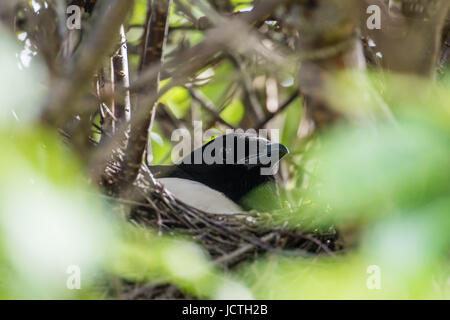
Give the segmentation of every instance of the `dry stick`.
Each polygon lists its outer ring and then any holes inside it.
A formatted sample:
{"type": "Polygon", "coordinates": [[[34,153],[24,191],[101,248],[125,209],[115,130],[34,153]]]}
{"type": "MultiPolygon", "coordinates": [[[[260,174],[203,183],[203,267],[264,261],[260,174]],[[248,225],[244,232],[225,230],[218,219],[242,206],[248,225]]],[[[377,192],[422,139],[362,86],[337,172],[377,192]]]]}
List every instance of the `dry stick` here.
{"type": "MultiPolygon", "coordinates": [[[[113,123],[115,119],[114,113],[111,109],[113,105],[113,101],[112,76],[112,64],[111,59],[107,59],[103,64],[99,71],[97,78],[97,95],[100,101],[101,124],[103,131],[108,135],[101,135],[101,143],[113,136],[113,123]]],[[[125,96],[125,92],[122,96],[125,96]]]]}
{"type": "Polygon", "coordinates": [[[300,96],[300,91],[298,88],[288,99],[288,100],[283,103],[276,112],[270,114],[262,121],[257,125],[257,129],[261,129],[262,128],[271,120],[277,115],[281,113],[284,110],[300,96]]]}
{"type": "Polygon", "coordinates": [[[149,28],[151,19],[152,7],[151,2],[152,4],[152,0],[148,0],[146,18],[145,22],[146,21],[144,26],[140,26],[144,28],[143,40],[141,45],[142,49],[141,53],[141,57],[139,65],[139,72],[141,72],[142,71],[145,57],[147,48],[147,44],[149,37],[149,28]]]}
{"type": "MultiPolygon", "coordinates": [[[[143,156],[147,146],[149,136],[156,112],[156,105],[159,82],[159,75],[143,88],[142,93],[148,95],[152,96],[152,99],[139,101],[138,106],[138,111],[132,114],[133,121],[130,132],[130,136],[125,154],[125,159],[123,165],[123,174],[124,176],[123,183],[127,186],[132,184],[138,175],[142,162],[143,156]],[[143,114],[142,118],[139,116],[143,114]]],[[[148,22],[148,36],[146,40],[145,51],[142,64],[143,68],[148,68],[148,66],[157,66],[161,69],[164,47],[168,29],[168,20],[171,0],[161,0],[159,1],[153,1],[150,18],[148,22]]]]}
{"type": "Polygon", "coordinates": [[[253,86],[252,80],[244,65],[244,63],[240,57],[231,55],[231,60],[239,71],[242,77],[242,83],[244,86],[245,92],[247,95],[248,101],[250,105],[250,110],[254,118],[258,122],[263,120],[264,116],[264,110],[259,101],[256,93],[253,86]]]}
{"type": "MultiPolygon", "coordinates": [[[[277,253],[282,255],[286,255],[300,257],[307,257],[312,255],[303,250],[297,250],[290,252],[286,252],[269,246],[264,242],[260,239],[254,236],[249,236],[242,233],[234,229],[227,227],[220,223],[207,218],[207,215],[193,208],[191,210],[186,210],[185,213],[186,216],[195,216],[196,219],[204,223],[208,228],[216,230],[219,233],[223,234],[227,236],[234,236],[254,245],[269,252],[273,253],[277,253]]],[[[183,207],[189,207],[185,203],[183,207]]]]}
{"type": "Polygon", "coordinates": [[[43,121],[57,127],[61,127],[74,113],[78,102],[84,95],[90,86],[91,80],[99,66],[103,57],[106,56],[113,45],[120,28],[128,13],[133,6],[133,1],[111,0],[108,6],[103,13],[99,15],[99,21],[95,26],[92,33],[89,36],[80,49],[77,61],[70,66],[68,71],[63,79],[56,83],[54,88],[50,93],[42,115],[43,121]]]}
{"type": "MultiPolygon", "coordinates": [[[[226,254],[214,260],[214,263],[219,265],[230,261],[244,254],[253,249],[257,246],[256,245],[251,243],[249,243],[240,247],[234,251],[226,254]]],[[[277,233],[269,233],[269,234],[261,238],[261,242],[266,243],[270,241],[276,237],[277,233]]]]}
{"type": "MultiPolygon", "coordinates": [[[[123,24],[120,29],[120,47],[112,58],[112,68],[113,91],[122,88],[128,88],[130,84],[129,77],[128,55],[126,35],[123,24]]],[[[117,125],[121,126],[124,123],[128,122],[130,118],[131,107],[130,94],[129,90],[125,90],[125,95],[121,96],[116,96],[114,100],[113,109],[114,116],[116,120],[113,127],[113,133],[115,134],[117,125]]]]}
{"type": "Polygon", "coordinates": [[[285,234],[287,234],[294,237],[294,236],[300,238],[305,239],[317,245],[319,249],[323,250],[326,254],[333,256],[337,255],[333,252],[333,251],[329,249],[327,245],[318,239],[311,235],[305,234],[297,234],[294,232],[285,232],[285,234]]]}
{"type": "MultiPolygon", "coordinates": [[[[111,134],[102,135],[102,143],[110,139],[111,136],[116,136],[116,144],[111,154],[113,159],[120,161],[123,154],[123,150],[126,146],[127,140],[128,129],[121,130],[122,127],[128,127],[131,111],[131,104],[130,91],[126,89],[130,86],[127,40],[123,24],[120,29],[119,47],[110,60],[110,68],[108,76],[110,77],[110,83],[106,85],[113,94],[113,99],[109,101],[112,110],[106,114],[107,116],[103,125],[106,133],[110,132],[111,134]],[[114,92],[124,92],[115,96],[114,92]]],[[[118,185],[116,179],[112,179],[105,187],[113,192],[118,193],[118,185]]],[[[102,104],[102,109],[108,110],[108,106],[102,104]]]]}

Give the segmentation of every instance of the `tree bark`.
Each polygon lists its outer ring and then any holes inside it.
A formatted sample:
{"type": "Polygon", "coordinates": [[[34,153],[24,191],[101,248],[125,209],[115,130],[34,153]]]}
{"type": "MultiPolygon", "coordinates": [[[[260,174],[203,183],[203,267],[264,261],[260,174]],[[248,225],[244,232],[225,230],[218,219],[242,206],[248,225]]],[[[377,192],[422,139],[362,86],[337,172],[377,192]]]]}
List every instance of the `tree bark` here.
{"type": "MultiPolygon", "coordinates": [[[[144,114],[143,118],[139,119],[135,112],[132,113],[132,124],[130,132],[130,136],[125,153],[125,158],[122,169],[123,175],[123,186],[127,186],[133,183],[137,176],[142,165],[143,157],[149,141],[149,135],[156,111],[157,103],[156,105],[159,82],[159,75],[155,80],[148,83],[141,89],[140,94],[155,97],[144,104],[138,102],[138,114],[144,114]]],[[[154,0],[148,4],[151,5],[151,12],[147,26],[147,38],[143,55],[142,66],[143,70],[148,68],[162,65],[163,59],[163,52],[168,31],[168,20],[170,8],[172,0],[154,0]]]]}

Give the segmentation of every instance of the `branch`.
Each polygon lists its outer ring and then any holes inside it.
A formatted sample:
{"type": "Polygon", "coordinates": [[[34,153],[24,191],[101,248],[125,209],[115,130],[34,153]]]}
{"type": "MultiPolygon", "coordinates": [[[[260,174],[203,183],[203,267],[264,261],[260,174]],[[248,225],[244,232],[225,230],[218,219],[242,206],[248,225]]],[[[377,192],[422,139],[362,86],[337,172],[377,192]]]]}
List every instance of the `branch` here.
{"type": "Polygon", "coordinates": [[[261,129],[262,128],[271,120],[277,115],[281,113],[284,110],[300,96],[300,91],[298,88],[288,99],[288,100],[283,103],[277,110],[276,112],[272,113],[271,113],[262,121],[257,125],[257,129],[261,129]]]}
{"type": "MultiPolygon", "coordinates": [[[[246,41],[256,38],[251,32],[250,26],[266,17],[271,15],[277,7],[291,0],[264,0],[262,4],[254,8],[254,10],[243,15],[227,19],[225,24],[218,25],[217,27],[211,29],[206,35],[205,39],[200,43],[191,48],[185,50],[181,53],[176,55],[174,59],[165,64],[165,70],[170,69],[176,69],[172,73],[172,78],[177,81],[177,84],[182,85],[186,79],[210,64],[210,60],[215,60],[215,55],[228,46],[233,47],[236,41],[236,36],[240,35],[243,39],[245,34],[246,41]]],[[[140,76],[132,85],[131,89],[140,88],[147,83],[156,79],[161,70],[161,65],[151,66],[142,72],[140,76]]],[[[248,48],[249,52],[251,50],[254,48],[248,48]]]]}
{"type": "Polygon", "coordinates": [[[249,110],[251,114],[251,119],[255,119],[258,122],[264,120],[264,110],[259,101],[256,93],[253,86],[252,79],[250,75],[247,71],[242,60],[239,56],[230,55],[230,59],[238,70],[241,76],[241,80],[243,85],[247,100],[250,106],[249,110]]]}
{"type": "MultiPolygon", "coordinates": [[[[113,90],[128,88],[130,83],[129,78],[128,53],[127,48],[127,42],[124,27],[121,25],[120,32],[120,47],[114,55],[112,61],[113,90]]],[[[130,117],[131,107],[130,94],[128,90],[125,90],[125,95],[121,96],[119,95],[115,97],[112,108],[114,116],[116,120],[113,124],[113,133],[116,134],[116,125],[120,125],[129,121],[130,117]]]]}
{"type": "Polygon", "coordinates": [[[111,0],[109,4],[99,16],[99,22],[94,26],[93,31],[81,47],[76,62],[71,65],[63,78],[58,80],[54,85],[44,109],[42,117],[44,122],[57,127],[61,127],[75,112],[76,107],[79,101],[90,87],[92,78],[99,67],[103,57],[107,55],[114,44],[116,36],[128,13],[133,6],[133,1],[111,0]]]}
{"type": "Polygon", "coordinates": [[[213,104],[208,100],[203,97],[200,92],[192,88],[188,88],[189,93],[191,94],[192,98],[198,102],[199,102],[200,106],[205,110],[212,116],[214,120],[230,128],[235,129],[237,128],[227,122],[221,117],[219,112],[215,109],[213,104]]]}
{"type": "MultiPolygon", "coordinates": [[[[147,83],[140,93],[151,97],[151,99],[142,99],[138,104],[137,112],[133,112],[131,129],[122,170],[123,174],[123,184],[127,186],[132,184],[138,175],[149,139],[149,135],[156,112],[158,94],[159,78],[159,71],[157,76],[147,83]]],[[[168,30],[168,19],[172,0],[160,0],[152,2],[151,13],[150,18],[147,23],[147,37],[145,46],[145,50],[143,54],[142,67],[144,69],[151,67],[161,68],[165,43],[168,30]]]]}

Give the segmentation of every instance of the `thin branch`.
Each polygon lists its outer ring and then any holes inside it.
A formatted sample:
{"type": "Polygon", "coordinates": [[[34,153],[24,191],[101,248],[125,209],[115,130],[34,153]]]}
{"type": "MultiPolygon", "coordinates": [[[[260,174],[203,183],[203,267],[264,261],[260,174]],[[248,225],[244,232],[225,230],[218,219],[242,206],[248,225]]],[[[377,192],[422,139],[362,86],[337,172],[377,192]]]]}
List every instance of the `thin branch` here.
{"type": "Polygon", "coordinates": [[[271,113],[262,121],[257,125],[257,129],[261,129],[262,128],[277,115],[284,111],[284,110],[300,96],[300,91],[298,88],[282,105],[278,108],[276,112],[272,113],[271,113]]]}
{"type": "Polygon", "coordinates": [[[148,0],[147,3],[146,21],[144,26],[140,26],[145,29],[144,30],[141,47],[142,48],[139,67],[139,72],[141,72],[143,68],[144,62],[145,57],[146,55],[149,36],[149,31],[151,19],[152,7],[152,0],[148,0]]]}
{"type": "Polygon", "coordinates": [[[249,111],[251,112],[252,118],[258,121],[262,121],[264,117],[264,110],[259,101],[257,95],[253,86],[252,79],[246,68],[242,59],[238,56],[229,55],[231,60],[239,71],[241,75],[242,83],[245,90],[246,97],[250,107],[249,111]]]}
{"type": "Polygon", "coordinates": [[[80,49],[76,62],[71,66],[63,79],[59,79],[54,85],[44,109],[42,117],[44,121],[57,127],[61,127],[63,123],[73,115],[77,104],[89,88],[91,84],[91,80],[103,59],[112,47],[116,38],[115,35],[119,33],[120,27],[133,6],[134,1],[111,0],[104,10],[99,16],[99,22],[94,26],[93,31],[82,45],[80,49]]]}
{"type": "MultiPolygon", "coordinates": [[[[240,256],[248,252],[257,247],[255,244],[251,243],[247,243],[234,251],[226,254],[214,260],[214,263],[219,265],[226,264],[240,256]]],[[[261,238],[261,243],[266,243],[274,239],[277,235],[277,234],[273,232],[261,238]]]]}
{"type": "Polygon", "coordinates": [[[187,88],[193,99],[199,102],[200,106],[212,116],[214,120],[230,128],[235,129],[237,128],[227,122],[221,117],[219,112],[215,109],[213,104],[208,100],[203,97],[200,92],[199,92],[195,89],[191,88],[187,88]]]}
{"type": "MultiPolygon", "coordinates": [[[[120,47],[112,58],[112,63],[113,91],[122,88],[128,88],[130,83],[129,80],[129,72],[128,59],[127,42],[124,27],[121,25],[120,32],[120,47]]],[[[125,89],[125,95],[121,97],[119,96],[115,96],[113,107],[113,111],[116,121],[113,126],[113,132],[116,133],[116,125],[121,125],[122,123],[129,122],[131,109],[130,91],[125,89]]]]}

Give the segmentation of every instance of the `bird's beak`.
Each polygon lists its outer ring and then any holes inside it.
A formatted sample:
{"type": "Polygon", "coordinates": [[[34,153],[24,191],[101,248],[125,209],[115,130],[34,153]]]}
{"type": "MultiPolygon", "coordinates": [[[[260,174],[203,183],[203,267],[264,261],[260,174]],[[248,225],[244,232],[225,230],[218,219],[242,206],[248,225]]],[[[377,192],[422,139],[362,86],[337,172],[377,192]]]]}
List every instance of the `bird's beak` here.
{"type": "Polygon", "coordinates": [[[259,166],[263,165],[263,166],[267,165],[272,166],[279,162],[285,155],[289,153],[288,148],[282,144],[278,143],[268,143],[263,150],[259,150],[259,153],[251,156],[246,159],[246,164],[250,167],[259,166]]]}
{"type": "Polygon", "coordinates": [[[285,146],[283,144],[277,143],[271,143],[267,145],[267,156],[270,158],[272,158],[272,154],[274,156],[278,156],[279,161],[280,160],[287,154],[289,154],[289,149],[285,146]]]}

